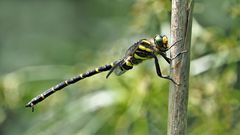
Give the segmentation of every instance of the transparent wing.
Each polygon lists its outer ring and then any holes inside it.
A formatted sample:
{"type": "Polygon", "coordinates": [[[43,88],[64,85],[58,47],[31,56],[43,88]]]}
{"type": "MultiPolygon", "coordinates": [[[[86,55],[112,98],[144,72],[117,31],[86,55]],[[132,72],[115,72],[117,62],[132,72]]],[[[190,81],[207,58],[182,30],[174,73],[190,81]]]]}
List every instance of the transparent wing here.
{"type": "Polygon", "coordinates": [[[126,72],[128,70],[123,69],[121,66],[118,66],[114,69],[114,73],[118,76],[119,76],[126,72]]]}
{"type": "Polygon", "coordinates": [[[135,43],[131,46],[130,46],[126,52],[124,57],[121,59],[115,62],[114,61],[114,65],[107,75],[106,78],[107,78],[112,74],[113,70],[115,74],[119,76],[120,75],[121,75],[127,71],[128,70],[123,69],[122,66],[125,62],[124,60],[130,56],[132,56],[137,49],[139,44],[141,41],[141,40],[135,43]]]}
{"type": "Polygon", "coordinates": [[[129,47],[125,54],[125,55],[124,59],[125,58],[129,56],[132,56],[137,49],[139,44],[141,43],[141,40],[139,40],[139,41],[135,43],[131,46],[129,47]]]}
{"type": "Polygon", "coordinates": [[[124,59],[120,59],[122,60],[115,61],[113,65],[114,65],[108,73],[106,77],[107,78],[110,76],[115,69],[121,66],[121,65],[124,61],[124,59]]]}

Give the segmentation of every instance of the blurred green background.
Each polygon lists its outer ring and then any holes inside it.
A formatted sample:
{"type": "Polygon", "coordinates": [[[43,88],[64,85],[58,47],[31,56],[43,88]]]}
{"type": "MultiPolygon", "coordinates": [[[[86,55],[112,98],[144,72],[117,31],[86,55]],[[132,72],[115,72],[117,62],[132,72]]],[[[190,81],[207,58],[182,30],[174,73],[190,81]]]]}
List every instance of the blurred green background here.
{"type": "MultiPolygon", "coordinates": [[[[169,0],[53,0],[46,1],[29,0],[0,0],[0,7],[0,135],[7,135],[89,135],[166,135],[167,129],[168,95],[168,81],[157,78],[152,60],[147,61],[121,76],[112,75],[109,79],[105,80],[106,72],[81,81],[55,94],[36,106],[34,113],[24,107],[27,102],[40,93],[61,81],[93,68],[110,63],[122,57],[128,47],[141,38],[152,37],[156,34],[161,33],[169,36],[170,30],[170,16],[171,4],[169,0]]],[[[187,131],[189,135],[238,135],[240,131],[240,29],[240,0],[195,0],[192,36],[190,81],[188,111],[188,127],[187,131]]],[[[160,63],[165,74],[169,74],[169,65],[160,58],[160,63]]]]}

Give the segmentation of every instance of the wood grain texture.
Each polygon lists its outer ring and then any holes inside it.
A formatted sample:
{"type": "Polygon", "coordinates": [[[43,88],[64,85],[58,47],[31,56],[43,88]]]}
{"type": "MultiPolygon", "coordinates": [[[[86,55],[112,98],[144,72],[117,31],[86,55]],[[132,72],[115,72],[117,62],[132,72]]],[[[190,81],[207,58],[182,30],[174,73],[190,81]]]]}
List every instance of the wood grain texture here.
{"type": "Polygon", "coordinates": [[[192,17],[193,2],[189,0],[172,0],[172,5],[171,28],[171,35],[172,43],[182,39],[182,42],[180,42],[170,50],[171,57],[173,57],[177,54],[187,49],[187,53],[184,53],[172,61],[171,66],[171,75],[173,79],[177,81],[181,85],[176,85],[171,83],[170,87],[169,96],[168,119],[168,135],[186,135],[187,123],[187,113],[189,81],[190,56],[191,31],[192,17]]]}

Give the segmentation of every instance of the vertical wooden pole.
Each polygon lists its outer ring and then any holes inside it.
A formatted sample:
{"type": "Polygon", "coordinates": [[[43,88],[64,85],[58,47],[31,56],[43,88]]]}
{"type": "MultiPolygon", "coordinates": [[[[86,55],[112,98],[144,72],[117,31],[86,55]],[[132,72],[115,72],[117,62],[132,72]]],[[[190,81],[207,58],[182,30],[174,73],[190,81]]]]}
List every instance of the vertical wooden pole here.
{"type": "Polygon", "coordinates": [[[171,72],[172,78],[177,81],[181,85],[176,85],[171,83],[170,87],[169,96],[168,119],[168,135],[185,135],[187,127],[187,116],[188,94],[190,59],[190,50],[191,34],[192,14],[193,4],[191,0],[172,0],[172,4],[171,27],[171,37],[172,43],[181,40],[181,42],[178,42],[171,50],[171,57],[173,57],[179,53],[184,51],[188,51],[180,55],[172,61],[171,66],[171,72]]]}

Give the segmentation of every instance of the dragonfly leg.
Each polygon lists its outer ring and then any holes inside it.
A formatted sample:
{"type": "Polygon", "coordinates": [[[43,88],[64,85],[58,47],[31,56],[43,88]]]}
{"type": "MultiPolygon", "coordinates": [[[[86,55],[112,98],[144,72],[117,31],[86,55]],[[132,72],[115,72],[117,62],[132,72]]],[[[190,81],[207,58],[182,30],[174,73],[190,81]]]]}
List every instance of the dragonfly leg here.
{"type": "Polygon", "coordinates": [[[187,53],[187,50],[185,50],[179,53],[175,56],[172,58],[167,57],[165,53],[160,53],[161,56],[170,64],[172,60],[173,60],[179,56],[180,55],[184,53],[187,53]]]}
{"type": "Polygon", "coordinates": [[[165,53],[160,53],[161,56],[170,64],[172,60],[171,58],[167,57],[165,53]]]}
{"type": "Polygon", "coordinates": [[[181,39],[177,41],[170,46],[167,50],[171,49],[171,48],[177,44],[179,42],[183,40],[181,39]]]}
{"type": "Polygon", "coordinates": [[[173,60],[178,57],[178,56],[182,54],[187,53],[187,50],[185,50],[179,53],[175,56],[171,58],[168,58],[172,60],[173,60]]]}
{"type": "Polygon", "coordinates": [[[168,75],[164,75],[162,74],[158,60],[159,59],[155,56],[157,55],[152,54],[153,58],[154,58],[155,62],[156,71],[159,77],[166,79],[167,79],[173,82],[174,84],[179,85],[179,83],[178,83],[169,76],[168,75]]]}

